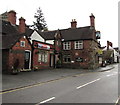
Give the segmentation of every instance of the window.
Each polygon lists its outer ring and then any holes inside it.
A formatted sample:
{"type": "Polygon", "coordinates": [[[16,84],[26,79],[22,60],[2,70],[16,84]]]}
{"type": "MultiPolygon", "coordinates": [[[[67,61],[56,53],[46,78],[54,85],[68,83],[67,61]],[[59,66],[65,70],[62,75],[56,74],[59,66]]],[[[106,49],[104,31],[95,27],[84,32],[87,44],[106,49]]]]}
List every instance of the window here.
{"type": "Polygon", "coordinates": [[[66,50],[70,50],[71,48],[71,42],[64,42],[63,45],[63,49],[66,50]]]}
{"type": "Polygon", "coordinates": [[[47,63],[48,61],[48,53],[46,52],[40,52],[38,55],[38,62],[42,62],[47,63]]]}
{"type": "Polygon", "coordinates": [[[64,62],[69,63],[71,62],[71,56],[69,55],[64,55],[63,60],[64,62]]]}
{"type": "Polygon", "coordinates": [[[83,41],[75,41],[75,49],[83,49],[83,41]]]}
{"type": "Polygon", "coordinates": [[[20,45],[21,47],[25,47],[25,41],[20,41],[20,45]]]}

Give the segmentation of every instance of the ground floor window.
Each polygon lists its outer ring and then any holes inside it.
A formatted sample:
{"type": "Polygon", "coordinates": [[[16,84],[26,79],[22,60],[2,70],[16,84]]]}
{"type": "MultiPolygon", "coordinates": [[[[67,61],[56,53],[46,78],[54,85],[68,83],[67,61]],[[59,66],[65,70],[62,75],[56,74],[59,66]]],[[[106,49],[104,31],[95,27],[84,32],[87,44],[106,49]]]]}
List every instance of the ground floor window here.
{"type": "Polygon", "coordinates": [[[63,61],[66,63],[70,63],[71,61],[71,55],[64,55],[63,57],[63,61]]]}
{"type": "Polygon", "coordinates": [[[39,52],[38,55],[38,62],[42,62],[47,63],[48,61],[48,52],[46,51],[42,52],[39,52]]]}

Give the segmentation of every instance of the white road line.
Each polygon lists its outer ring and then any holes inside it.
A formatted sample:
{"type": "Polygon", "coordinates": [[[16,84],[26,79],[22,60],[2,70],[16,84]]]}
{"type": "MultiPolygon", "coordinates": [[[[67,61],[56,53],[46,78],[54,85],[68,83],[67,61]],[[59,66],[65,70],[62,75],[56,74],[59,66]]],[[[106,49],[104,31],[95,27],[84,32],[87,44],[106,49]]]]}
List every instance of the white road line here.
{"type": "Polygon", "coordinates": [[[53,98],[50,98],[41,102],[37,104],[34,105],[37,105],[42,104],[52,100],[56,98],[55,97],[51,97],[53,98]]]}
{"type": "Polygon", "coordinates": [[[106,75],[107,77],[115,75],[117,75],[117,73],[113,73],[113,74],[106,75]]]}
{"type": "Polygon", "coordinates": [[[101,79],[102,78],[97,78],[99,79],[94,80],[83,85],[77,87],[76,89],[79,89],[85,86],[95,82],[101,79]]]}
{"type": "Polygon", "coordinates": [[[108,72],[112,72],[110,71],[105,71],[108,72]]]}
{"type": "Polygon", "coordinates": [[[118,98],[115,103],[115,105],[118,105],[118,103],[120,99],[120,98],[118,98]]]}
{"type": "Polygon", "coordinates": [[[110,75],[106,75],[107,77],[112,76],[111,73],[110,75]]]}

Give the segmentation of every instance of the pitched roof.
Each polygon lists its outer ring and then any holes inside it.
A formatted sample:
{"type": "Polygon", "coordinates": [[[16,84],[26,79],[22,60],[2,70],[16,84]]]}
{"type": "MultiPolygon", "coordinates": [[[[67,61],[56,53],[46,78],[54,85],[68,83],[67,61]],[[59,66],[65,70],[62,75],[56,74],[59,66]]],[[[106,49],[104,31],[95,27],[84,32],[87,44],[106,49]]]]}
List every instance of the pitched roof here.
{"type": "Polygon", "coordinates": [[[1,31],[0,33],[2,33],[2,45],[2,49],[8,49],[12,47],[21,37],[25,36],[29,37],[33,32],[33,30],[28,28],[26,28],[26,32],[21,34],[18,32],[18,26],[12,26],[9,22],[5,21],[2,21],[2,32],[1,31]]]}
{"type": "MultiPolygon", "coordinates": [[[[9,23],[11,22],[6,21],[2,21],[2,31],[3,35],[6,34],[8,35],[9,33],[9,35],[20,34],[18,31],[18,25],[14,26],[9,23]]],[[[31,37],[31,34],[35,31],[27,27],[26,28],[26,32],[24,34],[29,37],[30,35],[31,37]]]]}
{"type": "Polygon", "coordinates": [[[38,30],[37,32],[46,40],[53,40],[54,38],[54,36],[57,31],[58,30],[50,31],[46,31],[42,32],[38,30]]]}
{"type": "Polygon", "coordinates": [[[29,29],[31,28],[26,28],[25,33],[24,34],[28,37],[30,37],[34,31],[35,30],[29,29]]]}
{"type": "Polygon", "coordinates": [[[14,35],[16,34],[12,35],[3,35],[2,38],[2,49],[10,49],[20,38],[24,36],[24,34],[18,35],[19,34],[14,35]]]}
{"type": "MultiPolygon", "coordinates": [[[[94,28],[90,26],[86,26],[86,27],[73,28],[63,29],[59,30],[60,31],[61,34],[63,39],[66,41],[73,40],[84,40],[93,39],[94,41],[95,37],[95,29],[94,28]]],[[[54,38],[55,33],[58,31],[58,30],[53,30],[55,31],[50,31],[42,32],[38,31],[41,36],[47,40],[53,40],[54,38]]]]}
{"type": "Polygon", "coordinates": [[[17,26],[13,26],[9,23],[11,22],[6,21],[2,21],[2,33],[5,34],[11,34],[11,35],[15,33],[19,34],[18,33],[17,26]]]}

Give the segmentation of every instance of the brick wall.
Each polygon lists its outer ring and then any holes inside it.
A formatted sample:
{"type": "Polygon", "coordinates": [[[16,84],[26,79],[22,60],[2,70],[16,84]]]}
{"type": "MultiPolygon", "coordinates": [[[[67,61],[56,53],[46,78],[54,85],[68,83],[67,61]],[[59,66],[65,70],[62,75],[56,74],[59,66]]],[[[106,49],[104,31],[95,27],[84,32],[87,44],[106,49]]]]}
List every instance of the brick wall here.
{"type": "Polygon", "coordinates": [[[3,51],[3,55],[8,57],[5,58],[4,56],[5,59],[3,59],[3,62],[6,62],[6,64],[3,64],[3,67],[8,66],[4,69],[6,69],[6,71],[11,72],[12,69],[15,65],[16,64],[18,70],[19,69],[23,69],[24,67],[24,62],[25,50],[27,50],[31,51],[32,49],[30,44],[29,44],[27,39],[23,37],[12,47],[13,48],[5,51],[3,51]],[[20,41],[25,41],[25,47],[21,47],[20,45],[20,41]],[[17,62],[17,64],[15,63],[17,62]]]}
{"type": "Polygon", "coordinates": [[[91,68],[89,69],[93,68],[97,68],[98,66],[98,59],[96,55],[96,53],[95,46],[97,49],[97,43],[95,41],[91,40],[84,40],[83,45],[83,49],[79,49],[79,50],[74,49],[74,41],[71,41],[71,50],[65,51],[64,49],[62,52],[63,55],[68,54],[72,55],[71,56],[71,60],[75,62],[73,63],[64,63],[63,61],[63,67],[79,68],[88,68],[86,69],[91,68]],[[83,58],[83,62],[78,62],[77,63],[76,58],[79,58],[77,57],[83,58]]]}
{"type": "Polygon", "coordinates": [[[31,50],[31,46],[28,41],[25,37],[23,37],[11,48],[14,50],[19,50],[17,49],[22,50],[31,50]],[[25,41],[25,47],[21,47],[20,45],[20,41],[25,41]]]}
{"type": "Polygon", "coordinates": [[[33,54],[33,59],[32,57],[33,61],[32,64],[33,62],[33,69],[46,69],[50,68],[50,53],[52,50],[53,49],[48,49],[44,48],[46,49],[40,48],[38,48],[37,44],[38,46],[38,43],[40,44],[49,45],[50,47],[51,48],[54,46],[48,44],[38,42],[39,41],[33,41],[33,47],[34,45],[33,54]],[[47,62],[43,62],[38,60],[39,53],[43,53],[43,52],[47,53],[47,62]]]}
{"type": "Polygon", "coordinates": [[[48,51],[38,49],[34,49],[33,54],[33,69],[44,69],[49,68],[49,63],[50,65],[49,61],[50,63],[50,52],[48,51]],[[48,58],[47,57],[47,62],[42,62],[38,60],[38,58],[39,54],[38,56],[39,52],[43,52],[41,51],[45,52],[43,51],[47,52],[48,58]]]}

